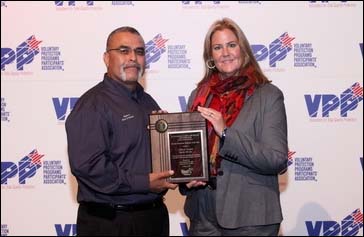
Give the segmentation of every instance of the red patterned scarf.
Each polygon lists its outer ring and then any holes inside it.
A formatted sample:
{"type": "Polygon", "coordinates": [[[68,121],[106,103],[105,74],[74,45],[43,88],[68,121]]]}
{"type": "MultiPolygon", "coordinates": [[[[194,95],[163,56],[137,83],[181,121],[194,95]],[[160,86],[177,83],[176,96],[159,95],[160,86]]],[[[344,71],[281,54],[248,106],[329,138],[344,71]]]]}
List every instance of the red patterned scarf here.
{"type": "MultiPolygon", "coordinates": [[[[198,106],[210,107],[210,104],[205,104],[211,96],[210,102],[214,98],[218,98],[220,107],[219,111],[221,112],[227,127],[231,126],[237,117],[244,104],[244,100],[247,95],[251,95],[254,90],[256,82],[255,72],[254,68],[251,66],[239,76],[235,76],[220,80],[220,79],[217,73],[213,74],[207,82],[203,84],[198,88],[196,96],[192,105],[190,111],[196,111],[198,106]]],[[[214,131],[214,130],[210,123],[208,127],[208,137],[210,160],[210,176],[216,176],[217,169],[220,167],[221,158],[218,154],[219,142],[219,138],[214,131]]]]}

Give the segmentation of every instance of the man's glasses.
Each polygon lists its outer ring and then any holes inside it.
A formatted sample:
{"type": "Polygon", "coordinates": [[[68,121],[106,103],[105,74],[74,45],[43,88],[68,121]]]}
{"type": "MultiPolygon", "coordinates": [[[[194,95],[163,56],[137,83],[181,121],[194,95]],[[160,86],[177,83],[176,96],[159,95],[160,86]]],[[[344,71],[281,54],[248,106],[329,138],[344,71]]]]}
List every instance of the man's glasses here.
{"type": "Polygon", "coordinates": [[[132,50],[134,51],[136,55],[141,56],[145,56],[145,49],[141,47],[140,47],[133,49],[129,47],[127,46],[120,46],[119,48],[109,49],[105,52],[108,52],[112,50],[118,50],[121,54],[125,55],[129,55],[130,54],[132,50]]]}

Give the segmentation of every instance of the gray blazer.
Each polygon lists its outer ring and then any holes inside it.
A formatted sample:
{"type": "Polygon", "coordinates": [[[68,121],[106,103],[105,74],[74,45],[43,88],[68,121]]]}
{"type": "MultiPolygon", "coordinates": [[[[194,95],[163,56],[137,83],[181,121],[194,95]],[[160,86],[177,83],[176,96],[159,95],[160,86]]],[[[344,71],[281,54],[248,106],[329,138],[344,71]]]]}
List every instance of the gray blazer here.
{"type": "MultiPolygon", "coordinates": [[[[220,174],[217,178],[216,201],[216,217],[219,224],[226,228],[235,228],[247,226],[266,225],[280,223],[283,219],[281,210],[278,180],[278,174],[287,167],[288,146],[287,141],[287,124],[283,93],[275,86],[271,84],[266,84],[256,88],[252,96],[245,99],[244,105],[232,126],[228,128],[223,146],[219,149],[219,154],[223,157],[220,174]]],[[[185,204],[185,214],[193,220],[198,217],[198,204],[203,198],[203,192],[187,191],[187,196],[185,204]]],[[[189,107],[197,93],[195,89],[189,99],[189,107]]]]}

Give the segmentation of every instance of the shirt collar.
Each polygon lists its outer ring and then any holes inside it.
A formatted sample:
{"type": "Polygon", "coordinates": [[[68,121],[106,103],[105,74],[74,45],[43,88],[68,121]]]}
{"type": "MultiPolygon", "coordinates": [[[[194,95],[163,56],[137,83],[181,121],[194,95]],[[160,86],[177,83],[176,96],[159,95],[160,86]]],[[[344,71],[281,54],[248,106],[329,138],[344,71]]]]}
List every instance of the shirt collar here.
{"type": "Polygon", "coordinates": [[[139,100],[141,97],[144,91],[144,89],[138,82],[134,91],[129,90],[124,84],[113,79],[108,76],[106,72],[104,75],[104,83],[109,86],[122,93],[135,100],[139,100]]]}

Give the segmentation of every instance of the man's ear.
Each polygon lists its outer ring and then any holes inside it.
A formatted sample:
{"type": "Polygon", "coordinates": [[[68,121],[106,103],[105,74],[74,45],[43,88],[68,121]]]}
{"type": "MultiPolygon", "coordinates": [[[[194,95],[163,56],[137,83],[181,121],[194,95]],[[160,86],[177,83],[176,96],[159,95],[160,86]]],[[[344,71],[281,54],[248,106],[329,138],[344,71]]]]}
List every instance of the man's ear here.
{"type": "Polygon", "coordinates": [[[109,54],[106,52],[104,52],[103,59],[105,64],[108,69],[109,66],[109,54]]]}

